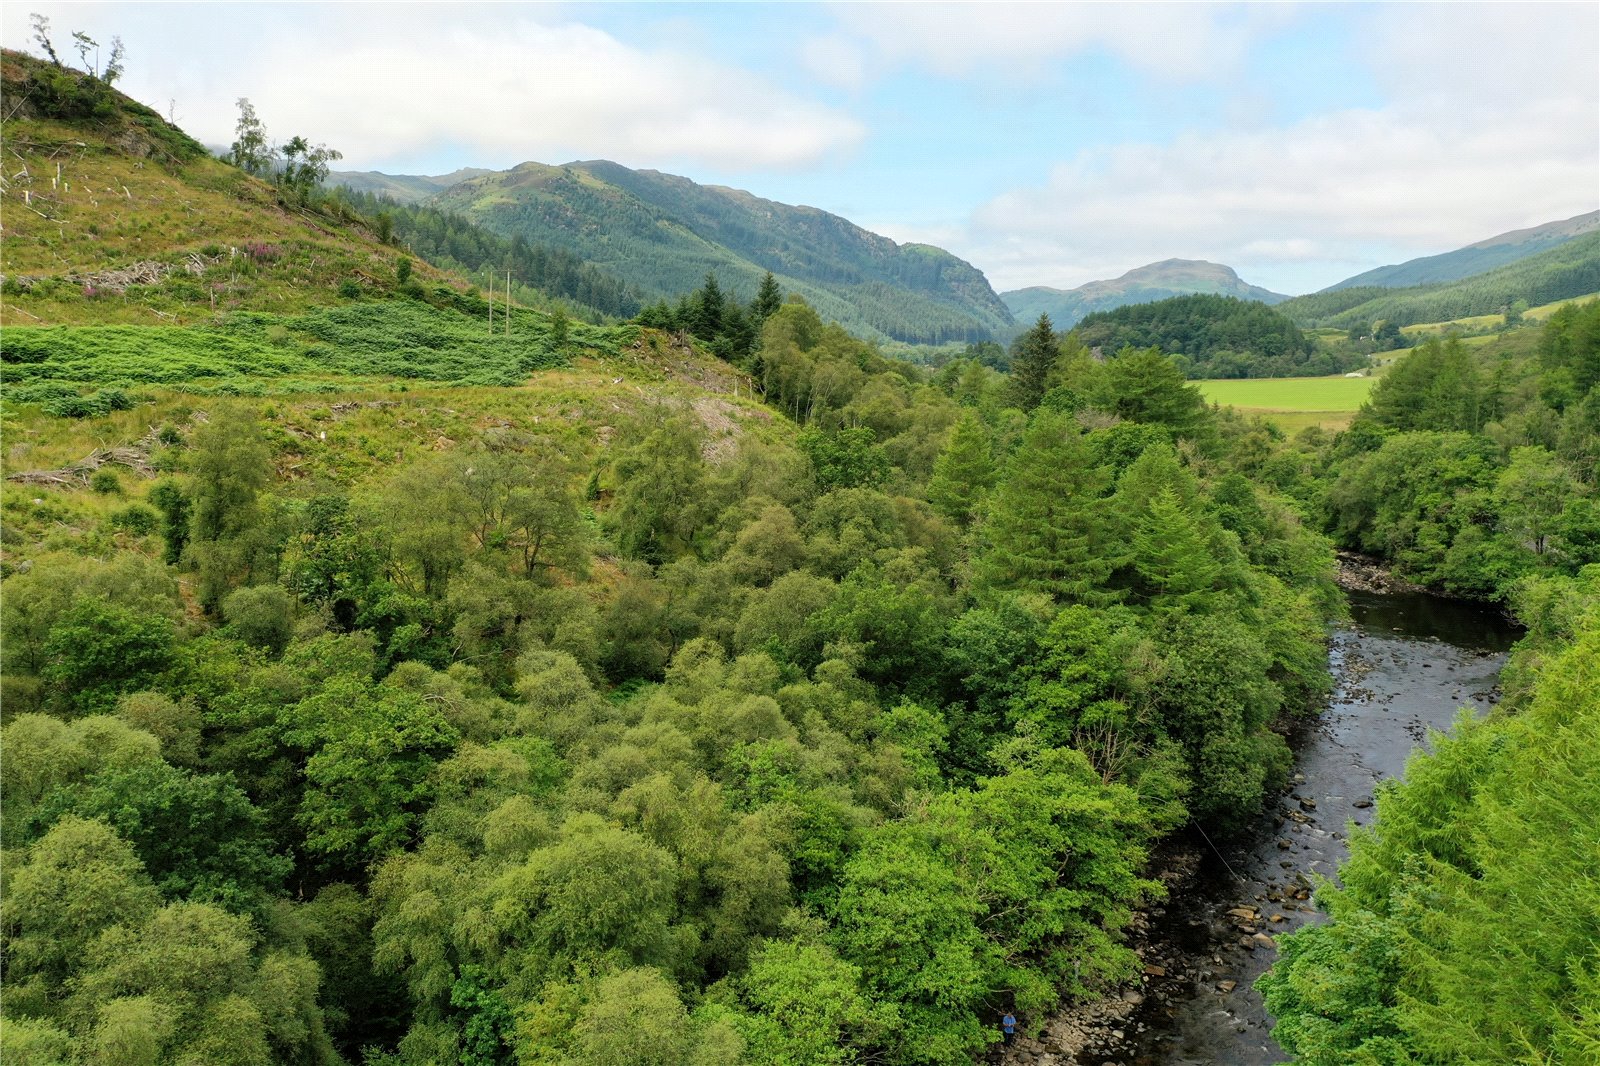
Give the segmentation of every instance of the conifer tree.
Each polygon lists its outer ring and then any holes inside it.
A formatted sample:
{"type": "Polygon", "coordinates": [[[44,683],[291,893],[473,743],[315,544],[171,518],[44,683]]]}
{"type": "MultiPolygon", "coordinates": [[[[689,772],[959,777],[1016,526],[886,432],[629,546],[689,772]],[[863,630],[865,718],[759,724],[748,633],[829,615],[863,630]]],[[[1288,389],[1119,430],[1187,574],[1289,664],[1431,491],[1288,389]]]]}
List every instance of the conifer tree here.
{"type": "Polygon", "coordinates": [[[981,421],[968,411],[958,420],[944,449],[935,461],[933,476],[929,486],[929,500],[937,510],[963,529],[972,523],[979,505],[997,481],[997,472],[991,453],[990,438],[981,421]]]}
{"type": "Polygon", "coordinates": [[[1057,338],[1048,314],[1041,314],[1035,325],[1014,342],[1011,358],[1011,377],[1010,402],[1025,411],[1030,411],[1037,407],[1043,398],[1059,351],[1057,338]]]}
{"type": "Polygon", "coordinates": [[[1029,429],[1008,468],[1006,479],[996,491],[987,532],[988,547],[978,562],[979,582],[991,587],[1044,592],[1060,599],[1093,603],[1111,598],[1102,588],[1114,565],[1105,550],[1104,507],[1100,495],[1106,477],[1094,464],[1088,445],[1071,417],[1055,412],[1042,412],[1029,429]]]}
{"type": "Polygon", "coordinates": [[[1179,437],[1193,436],[1202,430],[1208,409],[1198,387],[1188,384],[1182,371],[1172,358],[1152,347],[1144,349],[1125,348],[1105,364],[1089,383],[1087,397],[1092,405],[1138,423],[1166,425],[1179,437]]]}
{"type": "Polygon", "coordinates": [[[1213,587],[1221,571],[1195,518],[1172,489],[1163,489],[1150,503],[1133,534],[1132,543],[1134,565],[1141,579],[1156,599],[1194,607],[1200,605],[1202,594],[1213,587]]]}
{"type": "Polygon", "coordinates": [[[783,298],[781,290],[773,273],[769,270],[763,279],[757,294],[750,306],[749,313],[757,332],[768,317],[781,307],[783,298]]]}
{"type": "Polygon", "coordinates": [[[697,338],[708,341],[714,339],[723,329],[725,298],[713,273],[707,273],[703,287],[695,293],[692,299],[690,329],[697,338]]]}

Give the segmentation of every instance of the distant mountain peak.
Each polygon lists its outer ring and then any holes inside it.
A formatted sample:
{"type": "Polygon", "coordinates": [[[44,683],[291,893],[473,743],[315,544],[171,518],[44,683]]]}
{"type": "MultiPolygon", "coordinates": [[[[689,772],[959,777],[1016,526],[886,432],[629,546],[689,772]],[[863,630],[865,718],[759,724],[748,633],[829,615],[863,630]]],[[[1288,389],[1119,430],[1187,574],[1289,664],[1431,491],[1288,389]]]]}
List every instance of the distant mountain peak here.
{"type": "Polygon", "coordinates": [[[328,184],[345,186],[359,192],[370,192],[400,202],[417,202],[453,185],[488,174],[493,172],[482,168],[463,167],[443,175],[398,175],[375,171],[337,171],[329,173],[328,184]]]}
{"type": "Polygon", "coordinates": [[[1232,267],[1203,260],[1171,258],[1132,268],[1115,279],[1093,281],[1069,290],[1038,286],[1001,293],[1001,297],[1019,322],[1029,322],[1042,313],[1048,314],[1056,328],[1069,328],[1088,314],[1133,304],[1153,302],[1176,296],[1204,293],[1231,296],[1275,305],[1288,297],[1244,282],[1232,267]]]}

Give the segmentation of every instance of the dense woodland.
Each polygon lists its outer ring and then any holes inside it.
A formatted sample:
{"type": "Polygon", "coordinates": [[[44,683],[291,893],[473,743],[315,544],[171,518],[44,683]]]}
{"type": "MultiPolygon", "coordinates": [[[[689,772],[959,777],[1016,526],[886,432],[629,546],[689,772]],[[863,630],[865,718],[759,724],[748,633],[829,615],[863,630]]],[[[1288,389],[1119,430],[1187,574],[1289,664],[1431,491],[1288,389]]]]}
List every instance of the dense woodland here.
{"type": "Polygon", "coordinates": [[[1365,356],[1351,350],[1333,351],[1319,348],[1286,315],[1262,303],[1229,296],[1196,294],[1118,308],[1085,316],[1075,327],[1080,341],[1086,346],[1114,352],[1130,346],[1137,348],[1155,347],[1179,357],[1190,378],[1250,378],[1327,375],[1365,366],[1365,356]]]}
{"type": "MultiPolygon", "coordinates": [[[[388,244],[353,236],[337,257],[394,272],[272,312],[245,306],[187,327],[94,324],[132,300],[71,303],[74,324],[5,327],[0,411],[9,443],[0,515],[2,1056],[9,1063],[721,1064],[970,1063],[996,1041],[1003,1010],[1035,1027],[1056,1003],[1111,991],[1138,968],[1122,936],[1133,909],[1159,899],[1150,850],[1171,833],[1243,830],[1290,772],[1286,729],[1325,698],[1335,543],[1378,553],[1429,586],[1506,603],[1528,626],[1499,716],[1462,732],[1383,795],[1326,925],[1295,936],[1266,988],[1284,1043],[1312,1062],[1582,1062],[1600,1046],[1594,870],[1600,515],[1600,304],[1574,307],[1480,349],[1433,341],[1400,358],[1349,431],[1296,438],[1206,406],[1176,359],[1149,345],[1094,355],[1041,317],[997,369],[987,348],[931,371],[890,359],[769,279],[746,304],[711,279],[626,326],[595,328],[527,309],[493,320],[481,295],[443,276],[422,284],[388,244]],[[59,469],[18,469],[30,456],[98,457],[59,469]]],[[[253,262],[263,288],[288,274],[286,253],[253,262]]],[[[338,210],[280,193],[299,212],[338,210]]]]}
{"type": "Polygon", "coordinates": [[[602,451],[572,432],[494,431],[354,483],[284,483],[273,469],[285,441],[258,407],[242,406],[163,434],[160,479],[85,540],[57,545],[5,581],[10,1042],[37,1052],[140,1040],[169,1057],[243,1061],[396,1055],[402,1061],[820,1061],[966,1061],[993,1038],[996,1009],[1044,1010],[1061,994],[1088,994],[1129,973],[1133,957],[1117,940],[1130,908],[1154,890],[1140,873],[1147,846],[1192,817],[1218,831],[1240,823],[1285,774],[1288,750],[1271,725],[1310,708],[1325,686],[1320,624],[1334,603],[1327,547],[1277,494],[1252,486],[1229,456],[1243,427],[1219,424],[1166,358],[1064,368],[1105,408],[1016,407],[1005,378],[972,365],[929,385],[793,301],[766,320],[755,357],[768,401],[802,432],[740,437],[733,452],[708,462],[702,423],[672,403],[642,405],[602,451]]]}
{"type": "MultiPolygon", "coordinates": [[[[708,460],[704,424],[671,402],[638,406],[602,450],[581,432],[508,427],[358,478],[286,483],[273,472],[286,442],[269,411],[246,404],[162,434],[159,480],[85,536],[54,540],[6,578],[7,1052],[46,1062],[108,1046],[148,1047],[172,1061],[965,1062],[995,1037],[991,1016],[1007,1007],[1036,1018],[1061,995],[1090,995],[1130,973],[1118,930],[1155,887],[1141,876],[1150,844],[1192,820],[1216,833],[1243,825],[1289,769],[1279,725],[1314,708],[1326,685],[1321,626],[1336,606],[1328,543],[1304,522],[1310,499],[1341,516],[1369,464],[1393,449],[1483,439],[1484,490],[1501,498],[1502,590],[1546,613],[1551,647],[1581,627],[1579,566],[1596,558],[1579,525],[1594,491],[1564,457],[1594,445],[1577,420],[1594,398],[1594,310],[1562,314],[1547,332],[1501,442],[1446,424],[1464,405],[1435,391],[1416,408],[1393,376],[1356,429],[1320,447],[1355,450],[1324,481],[1317,456],[1205,409],[1172,360],[1150,349],[1098,363],[1058,340],[1039,394],[978,364],[955,364],[927,383],[792,301],[766,320],[751,364],[770,404],[800,432],[740,438],[708,460]],[[1547,449],[1523,430],[1541,411],[1557,420],[1547,449]]],[[[40,524],[12,494],[6,512],[25,541],[40,524]]],[[[1419,538],[1461,548],[1473,535],[1451,526],[1419,538]]],[[[1352,538],[1390,518],[1376,515],[1335,529],[1352,538]]]]}
{"type": "Polygon", "coordinates": [[[1561,309],[1537,338],[1531,357],[1488,348],[1476,359],[1458,342],[1430,342],[1406,356],[1380,382],[1356,424],[1321,449],[1330,468],[1325,507],[1332,530],[1350,545],[1385,556],[1418,580],[1459,594],[1502,601],[1529,629],[1502,675],[1505,699],[1486,722],[1464,719],[1428,753],[1413,756],[1404,780],[1379,789],[1376,824],[1353,835],[1341,887],[1324,886],[1317,898],[1333,920],[1285,939],[1281,963],[1260,982],[1282,1046],[1313,1066],[1371,1063],[1585,1063],[1600,1060],[1600,887],[1592,876],[1600,855],[1600,509],[1600,301],[1561,309]]]}

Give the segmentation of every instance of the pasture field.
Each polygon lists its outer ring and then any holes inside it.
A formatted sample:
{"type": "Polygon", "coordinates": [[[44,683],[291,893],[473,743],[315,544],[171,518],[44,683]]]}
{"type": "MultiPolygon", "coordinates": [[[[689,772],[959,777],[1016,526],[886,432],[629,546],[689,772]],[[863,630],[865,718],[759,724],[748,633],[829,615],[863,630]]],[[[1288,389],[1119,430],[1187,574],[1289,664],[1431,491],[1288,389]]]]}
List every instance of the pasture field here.
{"type": "Polygon", "coordinates": [[[1547,318],[1556,310],[1565,305],[1591,301],[1600,298],[1600,293],[1592,293],[1557,301],[1531,308],[1525,313],[1524,318],[1542,321],[1547,318]]]}
{"type": "MultiPolygon", "coordinates": [[[[1447,321],[1413,324],[1401,327],[1401,332],[1409,336],[1422,339],[1432,335],[1441,335],[1453,330],[1465,332],[1493,330],[1504,322],[1504,315],[1490,314],[1465,317],[1447,321]]],[[[1525,321],[1542,322],[1561,307],[1569,304],[1585,302],[1600,298],[1600,292],[1556,301],[1530,308],[1523,316],[1525,321]]],[[[1469,342],[1478,338],[1466,337],[1469,342]]]]}
{"type": "Polygon", "coordinates": [[[1242,413],[1263,416],[1275,422],[1289,434],[1314,425],[1334,430],[1346,426],[1366,399],[1376,379],[1371,377],[1351,378],[1331,376],[1311,378],[1245,379],[1216,379],[1195,381],[1208,402],[1233,407],[1242,413]]]}

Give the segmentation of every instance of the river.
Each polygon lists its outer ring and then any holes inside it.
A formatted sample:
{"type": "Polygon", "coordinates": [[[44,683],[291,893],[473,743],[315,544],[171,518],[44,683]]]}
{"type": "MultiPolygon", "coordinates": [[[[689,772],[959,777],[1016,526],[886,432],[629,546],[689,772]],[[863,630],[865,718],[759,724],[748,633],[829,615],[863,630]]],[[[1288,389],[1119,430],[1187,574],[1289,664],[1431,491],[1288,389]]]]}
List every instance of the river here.
{"type": "Polygon", "coordinates": [[[1330,641],[1330,666],[1336,686],[1325,712],[1290,738],[1296,752],[1294,783],[1247,834],[1214,845],[1202,837],[1176,842],[1167,858],[1189,868],[1165,905],[1151,910],[1141,935],[1146,966],[1141,985],[1118,1000],[1051,1020],[1041,1040],[1020,1042],[1006,1062],[1091,1066],[1254,1066],[1289,1061],[1270,1034],[1271,1022],[1252,983],[1273,963],[1278,936],[1321,918],[1308,898],[1316,877],[1332,877],[1347,854],[1346,824],[1371,821],[1373,788],[1382,780],[1402,775],[1406,760],[1432,729],[1447,730],[1461,707],[1485,712],[1495,698],[1498,673],[1517,634],[1501,615],[1476,606],[1419,594],[1350,592],[1351,619],[1335,628],[1330,641]]]}

